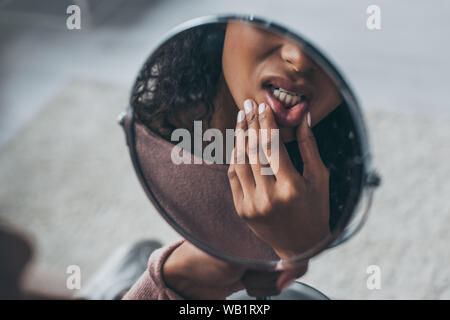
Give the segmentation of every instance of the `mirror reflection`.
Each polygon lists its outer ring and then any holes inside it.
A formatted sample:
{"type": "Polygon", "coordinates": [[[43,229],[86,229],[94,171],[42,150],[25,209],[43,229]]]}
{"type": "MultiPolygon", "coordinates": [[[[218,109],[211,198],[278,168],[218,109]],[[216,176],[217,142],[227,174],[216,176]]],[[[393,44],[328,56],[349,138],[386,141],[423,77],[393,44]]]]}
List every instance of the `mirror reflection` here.
{"type": "Polygon", "coordinates": [[[131,98],[134,121],[131,129],[134,135],[132,155],[139,178],[150,199],[171,225],[199,246],[217,255],[259,261],[273,261],[293,258],[315,252],[341,233],[351,217],[358,202],[362,185],[362,153],[357,128],[347,103],[339,87],[324,68],[298,40],[249,21],[232,20],[225,23],[210,23],[185,30],[169,38],[148,59],[138,75],[131,98]]]}

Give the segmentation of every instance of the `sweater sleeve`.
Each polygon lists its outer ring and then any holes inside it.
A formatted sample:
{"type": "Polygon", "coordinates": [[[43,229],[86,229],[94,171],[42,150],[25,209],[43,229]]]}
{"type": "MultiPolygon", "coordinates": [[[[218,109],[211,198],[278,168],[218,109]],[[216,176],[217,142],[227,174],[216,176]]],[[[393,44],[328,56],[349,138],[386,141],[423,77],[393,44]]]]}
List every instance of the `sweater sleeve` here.
{"type": "Polygon", "coordinates": [[[137,281],[123,297],[124,300],[182,300],[183,298],[172,290],[167,287],[162,276],[162,266],[170,254],[184,242],[184,239],[156,250],[151,254],[148,263],[148,268],[137,281]]]}

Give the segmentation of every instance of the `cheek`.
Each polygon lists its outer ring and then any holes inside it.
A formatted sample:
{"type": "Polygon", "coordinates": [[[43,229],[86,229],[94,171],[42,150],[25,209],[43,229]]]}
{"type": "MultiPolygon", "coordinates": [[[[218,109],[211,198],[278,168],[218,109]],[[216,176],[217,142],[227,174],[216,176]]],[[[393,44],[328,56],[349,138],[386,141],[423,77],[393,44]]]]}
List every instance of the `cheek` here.
{"type": "Polygon", "coordinates": [[[240,108],[242,108],[243,103],[246,98],[250,97],[251,91],[251,65],[246,57],[245,53],[237,52],[237,49],[232,51],[225,51],[223,56],[222,63],[224,78],[231,94],[236,104],[240,108]]]}
{"type": "Polygon", "coordinates": [[[246,98],[251,98],[256,99],[255,95],[257,88],[257,70],[259,57],[261,50],[260,46],[263,41],[254,35],[251,29],[243,28],[232,28],[227,31],[225,39],[222,60],[222,65],[224,77],[231,94],[237,106],[241,109],[246,98]]]}
{"type": "Polygon", "coordinates": [[[234,37],[228,36],[225,39],[223,54],[222,59],[222,66],[223,74],[225,81],[232,96],[236,104],[239,105],[239,101],[236,96],[239,92],[240,83],[240,78],[243,72],[242,67],[246,65],[240,59],[239,47],[235,45],[234,37]]]}

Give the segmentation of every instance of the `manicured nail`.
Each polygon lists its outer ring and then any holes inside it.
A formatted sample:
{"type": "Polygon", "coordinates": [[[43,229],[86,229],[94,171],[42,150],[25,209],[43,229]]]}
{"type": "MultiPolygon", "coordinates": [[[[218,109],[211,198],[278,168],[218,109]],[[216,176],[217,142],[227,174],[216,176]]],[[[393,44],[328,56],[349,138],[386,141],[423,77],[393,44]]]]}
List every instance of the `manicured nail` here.
{"type": "Polygon", "coordinates": [[[248,100],[245,100],[244,105],[244,109],[246,114],[248,114],[252,111],[253,107],[253,104],[251,100],[250,99],[246,99],[248,100]]]}
{"type": "Polygon", "coordinates": [[[311,128],[311,116],[309,111],[307,114],[307,123],[310,128],[311,128]]]}
{"type": "Polygon", "coordinates": [[[259,114],[261,114],[265,111],[266,107],[265,103],[261,103],[259,106],[258,110],[259,114]]]}
{"type": "Polygon", "coordinates": [[[238,113],[237,120],[238,123],[242,122],[245,118],[245,114],[241,109],[238,113]]]}

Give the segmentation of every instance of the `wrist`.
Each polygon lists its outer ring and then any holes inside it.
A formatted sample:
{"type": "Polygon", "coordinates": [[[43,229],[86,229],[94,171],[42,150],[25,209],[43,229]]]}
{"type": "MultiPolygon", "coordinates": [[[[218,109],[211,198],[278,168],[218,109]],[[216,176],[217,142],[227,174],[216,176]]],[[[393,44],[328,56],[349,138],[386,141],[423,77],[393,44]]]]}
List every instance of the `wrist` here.
{"type": "Polygon", "coordinates": [[[189,298],[186,293],[191,285],[190,281],[185,271],[186,269],[183,259],[180,259],[180,254],[179,252],[182,245],[177,248],[169,255],[164,263],[163,263],[161,271],[162,277],[164,282],[167,287],[179,295],[184,298],[189,298]]]}

